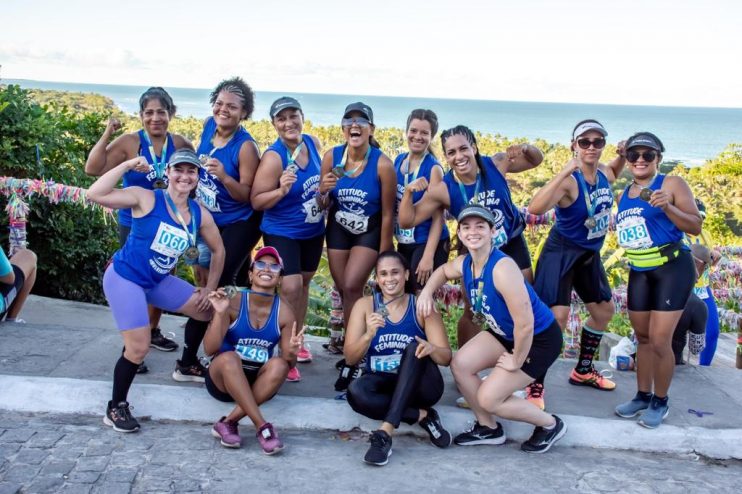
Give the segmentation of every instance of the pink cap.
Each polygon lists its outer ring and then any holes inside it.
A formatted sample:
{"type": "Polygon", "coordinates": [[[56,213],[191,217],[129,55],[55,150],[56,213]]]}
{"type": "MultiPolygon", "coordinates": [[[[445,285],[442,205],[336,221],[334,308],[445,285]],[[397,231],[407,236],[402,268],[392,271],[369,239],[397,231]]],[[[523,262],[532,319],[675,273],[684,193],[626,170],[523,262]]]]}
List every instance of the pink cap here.
{"type": "Polygon", "coordinates": [[[264,256],[270,256],[277,260],[282,268],[284,267],[283,262],[278,252],[274,247],[270,246],[264,246],[257,251],[253,258],[255,260],[256,260],[264,256]]]}

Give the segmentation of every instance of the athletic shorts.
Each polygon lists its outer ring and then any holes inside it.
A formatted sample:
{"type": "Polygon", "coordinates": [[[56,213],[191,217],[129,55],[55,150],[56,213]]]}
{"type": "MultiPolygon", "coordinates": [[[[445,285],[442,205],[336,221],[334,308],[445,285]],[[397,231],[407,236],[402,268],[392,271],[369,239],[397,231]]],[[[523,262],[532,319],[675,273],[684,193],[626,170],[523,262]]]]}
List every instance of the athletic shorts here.
{"type": "Polygon", "coordinates": [[[544,245],[536,265],[535,277],[533,286],[540,299],[549,307],[558,306],[570,306],[572,288],[584,303],[597,303],[611,300],[612,294],[599,252],[583,248],[574,244],[552,228],[544,245]]]}
{"type": "MultiPolygon", "coordinates": [[[[407,261],[410,267],[410,273],[412,289],[415,291],[421,290],[423,286],[418,283],[416,273],[417,268],[424,253],[426,243],[418,243],[416,244],[398,244],[397,250],[407,261]]],[[[448,260],[450,245],[449,239],[446,238],[439,241],[435,250],[433,260],[433,270],[446,263],[448,260]]]]}
{"type": "Polygon", "coordinates": [[[627,291],[627,302],[628,310],[635,311],[676,311],[684,309],[691,292],[695,283],[695,266],[690,251],[681,250],[679,256],[661,266],[651,270],[645,271],[630,270],[627,291]]]}
{"type": "MultiPolygon", "coordinates": [[[[208,392],[213,398],[223,402],[233,402],[235,401],[229,393],[220,390],[213,381],[210,375],[209,369],[207,369],[205,380],[205,385],[208,392]]],[[[243,371],[251,387],[256,381],[260,368],[256,369],[245,369],[243,366],[243,371]]]]}
{"type": "Polygon", "coordinates": [[[299,274],[303,272],[311,273],[316,271],[319,265],[325,238],[324,233],[315,237],[306,239],[294,239],[282,236],[264,233],[263,236],[265,245],[275,247],[282,259],[284,264],[284,276],[299,274]]]}
{"type": "Polygon", "coordinates": [[[519,235],[510,239],[505,245],[501,246],[499,250],[513,259],[521,270],[530,269],[532,266],[531,256],[523,233],[520,233],[519,235]]]}
{"type": "Polygon", "coordinates": [[[176,312],[187,303],[194,292],[193,285],[172,275],[166,276],[159,284],[147,290],[121,276],[115,271],[113,262],[108,265],[103,278],[103,287],[105,295],[119,330],[128,330],[149,326],[148,304],[170,312],[176,312]]]}
{"type": "Polygon", "coordinates": [[[248,219],[239,221],[225,225],[218,226],[222,239],[225,251],[224,267],[219,282],[219,286],[234,285],[244,286],[246,282],[250,256],[253,249],[259,241],[262,234],[260,227],[263,215],[262,211],[254,211],[248,219]]]}
{"type": "Polygon", "coordinates": [[[4,318],[9,308],[21,290],[25,281],[25,276],[22,270],[18,266],[10,264],[15,275],[14,281],[12,284],[0,283],[0,295],[3,298],[4,304],[0,313],[0,321],[4,318]]]}
{"type": "MultiPolygon", "coordinates": [[[[533,336],[532,344],[528,354],[521,368],[521,370],[529,376],[535,379],[546,374],[547,370],[557,359],[561,353],[563,342],[563,334],[558,324],[555,320],[547,329],[538,334],[533,336]]],[[[512,352],[514,345],[514,341],[505,338],[489,329],[487,331],[504,346],[507,351],[512,352]]]]}
{"type": "Polygon", "coordinates": [[[367,247],[378,252],[380,248],[381,230],[381,212],[377,213],[369,218],[368,225],[368,230],[362,234],[355,234],[350,232],[338,223],[335,219],[336,208],[332,208],[328,217],[326,232],[326,241],[328,249],[349,250],[353,247],[358,246],[367,247]]]}

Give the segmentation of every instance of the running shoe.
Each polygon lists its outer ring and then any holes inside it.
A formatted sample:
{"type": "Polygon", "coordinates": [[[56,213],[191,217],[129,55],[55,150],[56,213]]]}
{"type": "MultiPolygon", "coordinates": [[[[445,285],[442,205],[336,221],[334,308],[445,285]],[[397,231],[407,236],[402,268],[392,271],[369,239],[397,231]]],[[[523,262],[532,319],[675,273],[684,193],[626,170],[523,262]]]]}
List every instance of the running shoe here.
{"type": "Polygon", "coordinates": [[[304,344],[301,348],[297,354],[297,362],[302,363],[308,363],[312,361],[313,357],[308,344],[304,344]]]}
{"type": "Polygon", "coordinates": [[[432,444],[440,448],[445,448],[451,445],[452,438],[449,432],[444,428],[439,415],[434,408],[428,408],[426,417],[419,422],[419,424],[429,435],[432,444]]]}
{"type": "Polygon", "coordinates": [[[648,407],[643,413],[638,423],[646,428],[653,429],[659,427],[664,419],[669,415],[669,403],[662,404],[653,394],[648,407]]]}
{"type": "Polygon", "coordinates": [[[297,382],[301,381],[301,375],[299,369],[296,367],[294,367],[289,369],[286,379],[287,382],[297,382]]]}
{"type": "Polygon", "coordinates": [[[372,465],[383,466],[388,463],[388,459],[392,453],[392,438],[384,430],[378,430],[371,433],[369,437],[370,446],[364,457],[364,462],[372,465]]]}
{"type": "Polygon", "coordinates": [[[199,361],[189,366],[183,366],[180,360],[176,360],[176,366],[172,376],[173,379],[180,382],[197,382],[201,383],[205,382],[206,369],[199,361]]]}
{"type": "Polygon", "coordinates": [[[456,406],[460,408],[469,409],[470,409],[469,402],[468,404],[467,400],[462,396],[456,399],[456,406]]]}
{"type": "Polygon", "coordinates": [[[633,399],[619,405],[615,409],[615,414],[623,418],[631,418],[637,416],[641,412],[649,407],[651,400],[651,398],[647,400],[642,399],[638,393],[633,399]]]}
{"type": "Polygon", "coordinates": [[[563,437],[567,430],[566,424],[557,416],[553,415],[556,421],[555,426],[551,429],[546,429],[539,426],[535,427],[532,435],[528,440],[521,444],[521,449],[526,452],[533,453],[544,453],[550,449],[557,441],[563,437]]]}
{"type": "Polygon", "coordinates": [[[616,385],[614,382],[601,375],[596,369],[592,368],[587,374],[581,374],[576,371],[576,369],[573,369],[569,378],[569,383],[574,385],[589,386],[600,390],[611,391],[615,389],[616,385]]]}
{"type": "Polygon", "coordinates": [[[540,383],[533,382],[526,387],[526,395],[525,399],[538,407],[542,410],[545,410],[544,392],[545,394],[544,385],[540,383]]]}
{"type": "Polygon", "coordinates": [[[238,423],[229,421],[226,421],[226,417],[222,417],[219,421],[214,424],[211,431],[213,436],[219,439],[222,446],[229,448],[240,448],[241,444],[241,438],[238,431],[238,423]]]}
{"type": "Polygon", "coordinates": [[[179,345],[171,339],[164,336],[161,331],[159,327],[151,329],[151,337],[150,346],[158,350],[165,352],[169,352],[174,351],[178,349],[179,345]]]}
{"type": "Polygon", "coordinates": [[[284,447],[283,443],[276,433],[271,423],[266,422],[257,430],[256,436],[263,450],[266,455],[272,455],[281,451],[284,447]]]}
{"type": "Polygon", "coordinates": [[[455,437],[453,442],[459,446],[480,445],[498,445],[502,444],[507,440],[501,424],[497,421],[496,428],[491,428],[487,426],[480,425],[477,420],[469,430],[463,432],[455,437]]]}
{"type": "Polygon", "coordinates": [[[359,365],[351,366],[347,365],[343,358],[340,368],[340,374],[336,381],[333,388],[337,391],[343,391],[347,389],[350,384],[353,380],[358,378],[362,375],[363,371],[359,365]]]}
{"type": "Polygon", "coordinates": [[[149,369],[145,362],[143,362],[139,364],[136,372],[138,374],[145,374],[149,372],[149,369]]]}
{"type": "Polygon", "coordinates": [[[120,402],[114,407],[112,401],[108,401],[106,413],[103,419],[104,424],[111,427],[116,431],[126,433],[137,432],[140,428],[140,426],[136,419],[131,415],[129,402],[120,402]]]}

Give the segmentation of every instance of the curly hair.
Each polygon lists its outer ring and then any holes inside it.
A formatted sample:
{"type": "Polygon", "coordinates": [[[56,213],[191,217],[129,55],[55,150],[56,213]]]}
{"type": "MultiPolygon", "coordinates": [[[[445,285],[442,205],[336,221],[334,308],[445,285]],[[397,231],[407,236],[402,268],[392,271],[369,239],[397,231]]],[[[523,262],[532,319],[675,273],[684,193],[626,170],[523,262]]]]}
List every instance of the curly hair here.
{"type": "Polygon", "coordinates": [[[240,77],[235,77],[221,81],[210,94],[210,103],[213,105],[216,101],[220,92],[225,91],[235,95],[239,97],[242,103],[242,106],[246,113],[245,117],[241,120],[247,120],[252,116],[254,109],[254,104],[255,96],[251,87],[240,77]]]}

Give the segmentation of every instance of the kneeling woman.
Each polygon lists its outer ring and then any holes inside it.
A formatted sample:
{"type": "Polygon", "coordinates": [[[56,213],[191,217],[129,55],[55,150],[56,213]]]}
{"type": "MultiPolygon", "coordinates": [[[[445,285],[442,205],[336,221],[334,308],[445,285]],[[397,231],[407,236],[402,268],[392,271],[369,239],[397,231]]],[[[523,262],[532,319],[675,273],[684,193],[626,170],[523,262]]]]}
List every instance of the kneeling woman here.
{"type": "Polygon", "coordinates": [[[501,425],[493,419],[493,414],[512,420],[522,421],[536,426],[532,436],[520,446],[523,451],[538,453],[545,452],[566,433],[566,425],[556,416],[545,413],[540,408],[524,399],[513,396],[513,392],[523,388],[545,372],[561,353],[562,333],[547,306],[540,301],[514,261],[493,246],[492,238],[496,235],[495,218],[490,210],[479,205],[471,205],[464,208],[458,216],[459,238],[469,253],[445,264],[436,270],[419,296],[418,311],[423,317],[433,312],[433,293],[448,280],[463,278],[463,283],[471,302],[474,322],[484,329],[458,351],[452,363],[452,371],[457,384],[477,419],[472,429],[457,436],[454,440],[457,445],[502,444],[506,439],[501,425]],[[494,368],[488,379],[482,381],[477,374],[487,368],[494,368]]]}
{"type": "Polygon", "coordinates": [[[386,464],[391,453],[392,433],[403,421],[409,424],[419,423],[428,433],[433,444],[442,448],[450,446],[451,436],[443,427],[436,411],[432,407],[443,396],[444,384],[438,365],[448,365],[451,359],[451,351],[440,315],[434,312],[423,318],[415,314],[415,297],[406,290],[409,281],[410,271],[405,259],[396,251],[385,251],[379,255],[376,264],[376,279],[378,290],[373,296],[363,297],[354,305],[347,330],[344,354],[348,365],[355,365],[365,357],[365,374],[351,383],[348,389],[347,401],[355,411],[370,418],[383,421],[381,428],[370,435],[371,445],[363,461],[380,466],[386,464]]]}
{"type": "Polygon", "coordinates": [[[151,335],[147,305],[174,312],[182,313],[196,320],[207,321],[212,318],[207,293],[215,289],[223,267],[224,249],[218,230],[210,213],[189,197],[197,187],[200,162],[192,150],[179,150],[172,155],[167,165],[168,186],[163,190],[150,190],[137,186],[114,189],[119,180],[129,171],[146,172],[152,168],[142,156],[125,161],[104,174],[89,189],[87,197],[92,201],[110,208],[132,208],[132,228],[122,248],[114,254],[112,263],[107,267],[103,280],[103,289],[124,342],[125,350],[115,367],[112,400],[108,404],[104,422],[118,432],[136,432],[140,425],[131,415],[127,398],[128,391],[141,364],[149,350],[151,335]],[[209,277],[205,288],[197,288],[170,274],[182,254],[191,259],[198,256],[196,245],[199,235],[205,240],[212,253],[209,277]]]}
{"type": "Polygon", "coordinates": [[[283,450],[283,444],[271,424],[264,419],[258,406],[272,398],[285,380],[290,368],[296,364],[296,355],[302,345],[303,331],[297,334],[294,315],[289,305],[283,303],[277,294],[284,264],[274,247],[262,247],[257,253],[248,273],[248,277],[251,288],[230,298],[223,288],[208,297],[214,309],[214,316],[204,338],[204,349],[207,355],[214,355],[207,372],[205,381],[208,392],[217,400],[237,403],[231,413],[214,424],[211,434],[220,439],[223,446],[238,449],[242,443],[237,429],[239,420],[248,415],[257,430],[256,436],[265,454],[271,455],[283,450]],[[280,346],[280,356],[273,356],[276,345],[280,346]]]}

